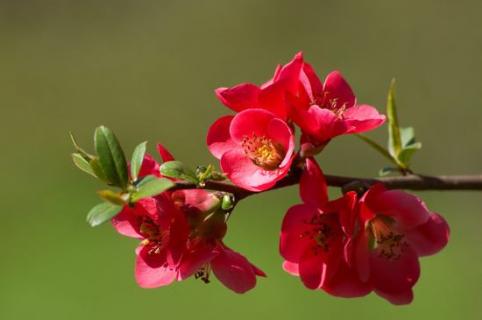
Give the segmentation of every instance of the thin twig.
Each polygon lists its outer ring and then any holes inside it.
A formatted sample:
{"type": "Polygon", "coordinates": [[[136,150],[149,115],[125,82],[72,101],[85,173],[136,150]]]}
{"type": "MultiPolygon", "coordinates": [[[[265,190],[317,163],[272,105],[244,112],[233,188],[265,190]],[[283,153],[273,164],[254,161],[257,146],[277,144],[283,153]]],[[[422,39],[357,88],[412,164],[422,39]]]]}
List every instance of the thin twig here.
{"type": "MultiPolygon", "coordinates": [[[[325,175],[327,185],[334,187],[340,187],[345,190],[349,186],[355,184],[363,186],[369,186],[379,182],[383,183],[388,189],[427,190],[463,190],[482,191],[482,175],[468,175],[436,176],[412,175],[391,177],[369,178],[349,177],[345,176],[325,175]]],[[[206,181],[204,189],[225,192],[233,194],[238,201],[251,195],[259,193],[243,189],[229,183],[216,181],[206,181]]],[[[278,189],[298,184],[301,176],[301,171],[296,171],[281,180],[272,188],[268,190],[278,189]]],[[[199,187],[195,184],[186,182],[177,182],[173,189],[179,190],[182,189],[194,189],[199,187]]]]}

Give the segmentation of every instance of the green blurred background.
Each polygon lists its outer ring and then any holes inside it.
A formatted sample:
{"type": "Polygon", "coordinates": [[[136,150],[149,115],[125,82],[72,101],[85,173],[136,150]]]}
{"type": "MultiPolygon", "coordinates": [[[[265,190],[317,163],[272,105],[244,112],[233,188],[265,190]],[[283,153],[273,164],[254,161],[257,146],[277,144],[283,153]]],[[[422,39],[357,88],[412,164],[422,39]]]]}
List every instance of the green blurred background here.
{"type": "MultiPolygon", "coordinates": [[[[414,170],[429,174],[482,173],[481,123],[482,115],[482,3],[478,1],[337,1],[333,0],[291,1],[85,1],[4,1],[0,2],[0,47],[1,169],[0,276],[0,319],[237,319],[261,318],[388,319],[482,319],[482,196],[477,192],[422,193],[430,208],[445,215],[452,228],[451,244],[439,255],[422,260],[422,276],[415,290],[416,299],[409,307],[394,307],[373,295],[361,299],[343,300],[303,288],[298,279],[283,273],[277,249],[278,233],[285,209],[298,201],[296,188],[267,193],[243,202],[232,216],[226,242],[268,272],[269,278],[260,280],[256,289],[239,297],[213,281],[209,286],[193,279],[165,288],[144,291],[135,285],[133,274],[135,240],[120,237],[107,225],[92,230],[85,222],[85,213],[99,201],[94,191],[101,186],[72,166],[69,155],[72,150],[67,133],[72,130],[82,145],[91,148],[93,128],[102,123],[114,129],[129,154],[137,143],[149,139],[151,152],[156,141],[165,143],[177,157],[192,165],[214,163],[203,142],[207,128],[218,116],[229,112],[214,98],[213,89],[245,81],[262,82],[270,77],[276,64],[286,62],[300,49],[322,75],[339,68],[353,85],[360,101],[383,108],[388,84],[393,75],[398,79],[398,100],[402,124],[414,126],[425,148],[414,159],[414,170]]],[[[385,163],[382,158],[353,137],[343,137],[334,141],[318,159],[327,173],[373,176],[385,163]]],[[[386,127],[370,135],[384,142],[386,127]]]]}

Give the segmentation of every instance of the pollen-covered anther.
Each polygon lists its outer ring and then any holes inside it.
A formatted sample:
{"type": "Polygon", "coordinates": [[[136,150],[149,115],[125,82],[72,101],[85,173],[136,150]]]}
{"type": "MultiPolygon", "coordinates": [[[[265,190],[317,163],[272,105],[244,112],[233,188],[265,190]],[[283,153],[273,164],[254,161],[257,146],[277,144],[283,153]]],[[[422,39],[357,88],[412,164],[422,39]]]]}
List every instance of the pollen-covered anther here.
{"type": "Polygon", "coordinates": [[[210,275],[210,268],[208,264],[207,264],[198,269],[198,270],[194,275],[195,279],[200,279],[205,283],[207,284],[210,283],[209,277],[210,275]]]}
{"type": "Polygon", "coordinates": [[[373,237],[374,237],[376,248],[379,252],[379,256],[385,258],[389,260],[398,260],[405,249],[408,245],[405,239],[405,235],[398,232],[391,227],[391,222],[388,218],[384,217],[376,217],[371,221],[370,225],[373,237]]]}
{"type": "Polygon", "coordinates": [[[245,136],[242,142],[242,146],[246,155],[257,165],[267,170],[275,170],[279,165],[282,161],[285,155],[285,151],[281,145],[264,136],[258,136],[254,134],[251,137],[245,136]]]}
{"type": "Polygon", "coordinates": [[[329,243],[333,235],[332,230],[329,224],[325,223],[323,218],[318,215],[316,215],[309,220],[304,222],[313,226],[313,228],[300,234],[300,238],[304,238],[308,237],[313,239],[317,246],[312,247],[313,254],[317,255],[319,250],[323,250],[325,252],[329,251],[330,248],[329,243]]]}

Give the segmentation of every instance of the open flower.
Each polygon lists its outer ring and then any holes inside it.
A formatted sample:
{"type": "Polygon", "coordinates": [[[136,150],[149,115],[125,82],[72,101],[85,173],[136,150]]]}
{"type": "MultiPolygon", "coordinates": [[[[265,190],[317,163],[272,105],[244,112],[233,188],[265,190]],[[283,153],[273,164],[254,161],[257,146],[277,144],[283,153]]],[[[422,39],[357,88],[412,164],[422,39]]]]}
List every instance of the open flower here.
{"type": "Polygon", "coordinates": [[[411,302],[413,298],[412,288],[418,280],[420,273],[420,268],[418,257],[434,254],[444,248],[449,238],[449,227],[441,216],[428,210],[425,204],[418,198],[402,191],[394,190],[386,190],[382,184],[377,184],[369,189],[361,199],[359,208],[360,230],[356,236],[348,260],[356,269],[359,277],[364,283],[369,283],[374,289],[376,293],[394,304],[406,304],[411,302]]]}
{"type": "Polygon", "coordinates": [[[115,217],[112,220],[112,224],[119,233],[127,236],[137,238],[142,240],[136,251],[136,271],[135,269],[136,280],[140,287],[151,288],[171,284],[177,277],[177,268],[184,253],[189,230],[187,221],[184,215],[174,204],[171,200],[168,194],[163,194],[155,198],[145,198],[136,203],[133,207],[127,206],[115,217]]]}
{"type": "Polygon", "coordinates": [[[190,231],[184,255],[178,267],[178,281],[194,276],[208,283],[210,279],[211,270],[223,285],[237,293],[243,293],[255,287],[257,276],[265,276],[265,274],[240,254],[227,247],[222,240],[227,230],[225,212],[218,207],[213,199],[214,195],[204,190],[183,190],[174,192],[173,197],[177,206],[183,211],[189,221],[190,231]]]}
{"type": "Polygon", "coordinates": [[[286,99],[286,93],[290,91],[293,95],[297,92],[299,85],[299,77],[301,69],[303,65],[303,58],[301,52],[294,56],[290,62],[283,66],[279,65],[276,69],[273,78],[260,86],[250,83],[243,83],[230,88],[219,88],[215,90],[216,95],[222,103],[231,109],[237,112],[251,108],[260,108],[265,109],[275,114],[286,121],[290,113],[289,104],[286,99]]]}
{"type": "Polygon", "coordinates": [[[272,113],[263,109],[248,109],[240,112],[235,116],[225,116],[220,118],[210,127],[207,138],[208,148],[215,157],[221,160],[222,169],[233,183],[248,190],[259,191],[271,188],[274,184],[288,173],[293,159],[294,143],[294,136],[292,131],[286,123],[272,113]]]}
{"type": "Polygon", "coordinates": [[[288,94],[292,109],[291,116],[309,138],[314,141],[319,145],[325,144],[333,137],[344,134],[365,132],[376,128],[383,124],[385,120],[385,116],[381,115],[374,107],[367,105],[361,105],[357,104],[355,96],[350,86],[338,71],[331,72],[322,84],[310,64],[304,63],[300,78],[301,85],[296,95],[289,93],[288,94]]]}
{"type": "Polygon", "coordinates": [[[256,286],[256,276],[266,276],[262,271],[253,265],[243,256],[227,247],[222,240],[226,232],[225,213],[219,209],[220,200],[213,194],[204,190],[182,190],[173,192],[166,192],[154,198],[145,198],[136,203],[133,207],[127,206],[112,220],[113,225],[118,232],[124,235],[142,240],[136,251],[135,279],[142,288],[153,288],[168,285],[175,281],[181,281],[193,276],[208,283],[211,272],[227,287],[237,293],[243,293],[256,286]]]}
{"type": "Polygon", "coordinates": [[[348,297],[363,296],[371,291],[370,285],[362,283],[357,277],[355,270],[349,267],[344,260],[344,249],[348,239],[348,235],[353,232],[355,219],[353,208],[356,203],[356,194],[351,191],[336,201],[328,201],[326,184],[321,170],[313,159],[308,158],[300,183],[300,193],[303,203],[290,208],[284,217],[280,240],[280,252],[285,260],[283,267],[289,273],[300,277],[305,286],[311,289],[321,289],[335,296],[348,297]]]}

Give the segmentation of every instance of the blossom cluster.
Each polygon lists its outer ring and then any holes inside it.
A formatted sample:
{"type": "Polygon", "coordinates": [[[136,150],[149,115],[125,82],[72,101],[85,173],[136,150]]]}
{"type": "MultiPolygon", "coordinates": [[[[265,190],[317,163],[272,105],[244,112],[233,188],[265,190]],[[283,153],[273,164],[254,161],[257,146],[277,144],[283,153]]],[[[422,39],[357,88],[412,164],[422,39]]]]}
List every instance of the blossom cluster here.
{"type": "Polygon", "coordinates": [[[420,269],[418,257],[436,253],[447,244],[449,232],[448,225],[440,215],[430,212],[420,199],[403,191],[387,190],[380,184],[372,186],[362,196],[351,190],[338,199],[329,201],[324,176],[313,155],[321,151],[329,141],[339,135],[365,132],[376,128],[384,123],[385,117],[372,106],[358,103],[350,86],[338,71],[329,73],[323,83],[299,52],[288,64],[277,67],[273,78],[259,86],[247,82],[230,88],[216,89],[216,95],[223,104],[235,111],[237,115],[221,117],[209,129],[207,144],[212,154],[219,159],[223,170],[233,183],[248,190],[259,191],[269,189],[286,176],[293,165],[303,167],[299,188],[303,203],[289,208],[283,222],[280,241],[280,252],[285,260],[283,267],[285,271],[300,278],[308,289],[320,289],[335,296],[346,297],[364,296],[372,291],[395,304],[405,304],[411,302],[413,295],[412,288],[418,280],[420,269]],[[301,130],[300,152],[295,152],[295,126],[301,130]]]}
{"type": "MultiPolygon", "coordinates": [[[[229,178],[233,185],[248,192],[262,192],[275,187],[283,180],[298,173],[301,203],[288,209],[282,223],[279,248],[285,272],[300,278],[304,286],[313,290],[320,290],[334,296],[350,298],[364,296],[373,292],[394,304],[407,304],[413,300],[413,288],[420,275],[419,257],[435,254],[447,245],[450,229],[442,216],[429,210],[422,200],[401,190],[390,190],[380,183],[351,191],[345,190],[339,199],[329,199],[325,177],[315,158],[333,138],[341,135],[362,133],[380,127],[385,121],[385,116],[368,104],[359,104],[349,84],[338,71],[330,72],[323,82],[299,52],[289,63],[277,67],[272,78],[261,85],[244,83],[228,88],[220,88],[215,91],[217,97],[232,113],[219,118],[209,128],[206,141],[209,151],[219,160],[222,173],[217,176],[229,178]]],[[[184,170],[165,147],[158,145],[158,150],[164,164],[158,163],[151,155],[141,152],[138,164],[131,162],[132,172],[128,178],[122,168],[121,152],[113,152],[114,156],[101,158],[105,148],[110,149],[117,141],[104,131],[98,138],[100,164],[106,168],[98,170],[98,159],[79,148],[78,167],[114,186],[117,182],[123,189],[123,193],[103,192],[102,197],[120,206],[120,212],[113,211],[112,225],[120,234],[141,240],[136,252],[135,278],[141,287],[150,288],[163,286],[192,277],[208,282],[213,273],[227,288],[241,294],[256,286],[257,277],[266,277],[265,273],[224,243],[229,215],[238,199],[231,199],[227,191],[207,189],[204,180],[215,176],[202,171],[195,188],[170,188],[175,183],[183,180],[184,170]],[[136,193],[143,183],[149,186],[142,196],[136,193]],[[161,165],[176,165],[163,170],[161,165]]]]}

